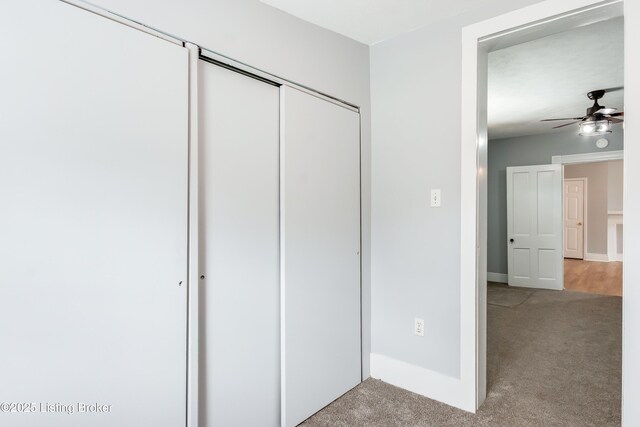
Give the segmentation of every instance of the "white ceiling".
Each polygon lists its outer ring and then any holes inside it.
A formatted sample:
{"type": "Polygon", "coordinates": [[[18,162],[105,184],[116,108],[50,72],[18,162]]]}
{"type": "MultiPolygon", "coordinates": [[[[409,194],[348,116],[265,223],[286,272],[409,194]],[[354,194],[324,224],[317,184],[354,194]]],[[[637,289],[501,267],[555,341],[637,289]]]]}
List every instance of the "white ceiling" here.
{"type": "MultiPolygon", "coordinates": [[[[591,90],[623,86],[623,20],[620,18],[595,24],[493,52],[489,56],[489,101],[488,110],[489,134],[491,138],[500,138],[567,131],[572,127],[552,130],[553,126],[564,123],[540,123],[545,118],[582,116],[592,103],[585,95],[591,90]]],[[[430,0],[258,0],[294,16],[367,44],[372,44],[424,26],[436,21],[481,7],[487,0],[457,0],[448,2],[444,8],[442,1],[430,0]]],[[[605,95],[599,104],[623,109],[623,90],[605,95]]]]}
{"type": "MultiPolygon", "coordinates": [[[[592,90],[623,86],[623,24],[622,17],[550,36],[490,53],[489,58],[489,95],[488,112],[489,134],[491,139],[565,131],[572,129],[578,130],[578,124],[555,130],[550,128],[566,122],[540,123],[541,119],[583,116],[592,103],[585,94],[592,90]]],[[[623,109],[623,90],[604,95],[599,105],[623,109]]],[[[620,125],[614,125],[614,132],[620,125]]]]}
{"type": "Polygon", "coordinates": [[[457,15],[479,6],[480,0],[462,0],[450,1],[444,6],[442,1],[434,0],[259,0],[262,2],[297,17],[369,45],[424,26],[431,22],[444,18],[457,15]]]}

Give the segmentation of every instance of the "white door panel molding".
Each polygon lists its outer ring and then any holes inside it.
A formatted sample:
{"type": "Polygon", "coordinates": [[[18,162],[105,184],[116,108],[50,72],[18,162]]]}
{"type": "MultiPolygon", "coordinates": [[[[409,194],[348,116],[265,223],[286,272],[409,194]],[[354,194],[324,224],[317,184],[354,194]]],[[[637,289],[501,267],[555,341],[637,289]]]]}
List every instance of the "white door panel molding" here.
{"type": "Polygon", "coordinates": [[[562,214],[562,165],[540,165],[536,166],[508,167],[506,172],[507,184],[508,281],[508,285],[550,289],[563,289],[562,214]]]}

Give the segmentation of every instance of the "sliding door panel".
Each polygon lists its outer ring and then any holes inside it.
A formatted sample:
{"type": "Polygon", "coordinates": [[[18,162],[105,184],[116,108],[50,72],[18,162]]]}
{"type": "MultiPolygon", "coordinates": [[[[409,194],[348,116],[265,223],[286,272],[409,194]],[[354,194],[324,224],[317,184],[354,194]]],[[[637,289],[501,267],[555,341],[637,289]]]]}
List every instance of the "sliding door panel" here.
{"type": "Polygon", "coordinates": [[[0,425],[23,426],[184,426],[186,417],[187,197],[188,157],[188,55],[184,48],[65,3],[27,0],[13,3],[0,14],[0,28],[6,32],[0,40],[4,66],[0,67],[0,306],[0,379],[0,402],[34,403],[34,413],[0,413],[0,425]]]}
{"type": "Polygon", "coordinates": [[[283,239],[282,265],[283,313],[283,426],[295,426],[361,382],[360,293],[360,233],[359,114],[348,109],[291,88],[283,87],[284,108],[282,149],[283,239]]]}
{"type": "Polygon", "coordinates": [[[279,247],[279,88],[204,61],[200,61],[199,115],[200,129],[200,263],[205,279],[201,281],[200,372],[200,414],[202,426],[238,427],[249,426],[278,426],[280,421],[280,330],[279,247]]]}

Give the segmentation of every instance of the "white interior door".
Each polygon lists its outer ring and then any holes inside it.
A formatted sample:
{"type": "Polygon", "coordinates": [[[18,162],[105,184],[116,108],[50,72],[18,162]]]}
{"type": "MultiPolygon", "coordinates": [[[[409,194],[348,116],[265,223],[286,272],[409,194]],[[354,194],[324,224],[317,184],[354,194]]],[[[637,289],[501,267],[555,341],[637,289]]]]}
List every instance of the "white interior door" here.
{"type": "Polygon", "coordinates": [[[186,413],[188,98],[188,54],[185,48],[61,2],[23,0],[4,5],[0,18],[0,50],[4,58],[0,73],[0,307],[0,402],[36,403],[36,413],[1,413],[0,425],[50,427],[67,426],[185,426],[186,413]],[[72,414],[41,410],[46,403],[71,406],[72,414]],[[100,404],[104,412],[82,412],[80,404],[100,404]]]}
{"type": "Polygon", "coordinates": [[[584,259],[584,195],[585,179],[564,179],[564,216],[563,220],[564,226],[564,257],[569,258],[584,259]]]}
{"type": "Polygon", "coordinates": [[[508,167],[506,172],[507,182],[508,275],[509,285],[562,290],[563,286],[562,201],[562,179],[561,164],[514,167],[508,167]]]}
{"type": "Polygon", "coordinates": [[[282,216],[283,362],[283,426],[295,426],[361,382],[360,297],[360,237],[359,114],[353,111],[288,87],[282,87],[284,108],[282,150],[282,216]]]}
{"type": "Polygon", "coordinates": [[[200,60],[199,78],[200,162],[200,263],[205,280],[201,281],[200,368],[200,426],[214,427],[275,426],[280,425],[280,312],[279,215],[279,88],[252,78],[200,60]]]}

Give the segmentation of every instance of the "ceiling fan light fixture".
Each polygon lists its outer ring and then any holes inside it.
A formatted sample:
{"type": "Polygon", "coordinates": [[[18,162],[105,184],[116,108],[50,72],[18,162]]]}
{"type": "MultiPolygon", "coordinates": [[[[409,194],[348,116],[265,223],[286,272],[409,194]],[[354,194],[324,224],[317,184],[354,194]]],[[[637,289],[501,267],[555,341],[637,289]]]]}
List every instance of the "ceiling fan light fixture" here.
{"type": "Polygon", "coordinates": [[[594,101],[593,105],[586,110],[586,115],[581,117],[565,118],[553,118],[540,120],[544,122],[555,121],[569,122],[551,128],[554,129],[559,129],[579,123],[579,135],[584,136],[597,136],[612,133],[612,124],[623,123],[624,112],[618,112],[616,108],[609,108],[599,105],[598,101],[608,92],[623,89],[621,88],[614,88],[597,90],[589,92],[587,96],[590,100],[594,101]]]}
{"type": "Polygon", "coordinates": [[[609,108],[603,107],[596,113],[606,115],[613,114],[618,111],[617,110],[616,108],[609,108]]]}
{"type": "Polygon", "coordinates": [[[580,136],[594,136],[603,135],[611,133],[611,121],[607,120],[600,120],[596,121],[585,121],[580,124],[580,136]]]}

